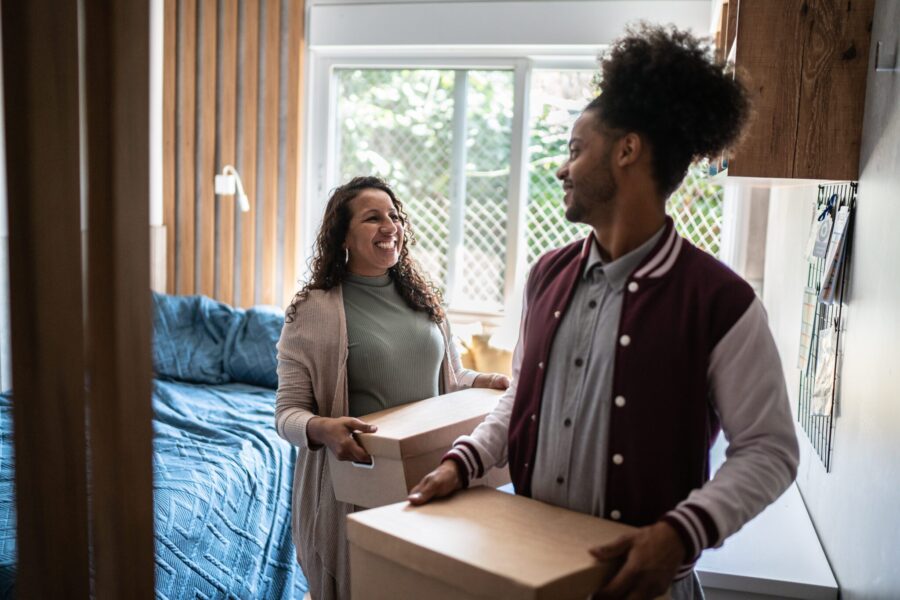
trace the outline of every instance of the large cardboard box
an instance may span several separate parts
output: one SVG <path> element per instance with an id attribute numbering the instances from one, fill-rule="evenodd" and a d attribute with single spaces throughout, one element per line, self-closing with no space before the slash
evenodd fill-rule
<path id="1" fill-rule="evenodd" d="M 379 507 L 404 500 L 410 491 L 425 475 L 438 466 L 441 458 L 460 435 L 470 434 L 493 409 L 502 393 L 497 390 L 479 388 L 463 390 L 392 408 L 360 417 L 364 421 L 378 426 L 377 432 L 370 434 L 357 434 L 358 441 L 374 459 L 371 464 L 340 461 L 332 454 L 327 454 L 336 499 L 367 508 Z M 470 486 L 487 485 L 494 487 L 510 482 L 508 469 L 490 469 L 484 478 L 470 482 Z"/>
<path id="2" fill-rule="evenodd" d="M 499 599 L 520 600 L 585 600 L 613 575 L 614 564 L 598 562 L 588 551 L 630 530 L 629 526 L 552 506 L 538 501 L 483 487 L 459 492 L 450 498 L 415 507 L 401 503 L 348 515 L 347 534 L 350 545 L 352 599 L 359 600 L 428 599 L 433 600 Z"/>

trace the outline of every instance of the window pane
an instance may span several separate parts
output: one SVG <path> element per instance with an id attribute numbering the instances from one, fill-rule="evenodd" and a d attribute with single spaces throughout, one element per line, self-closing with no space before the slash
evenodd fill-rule
<path id="1" fill-rule="evenodd" d="M 719 255 L 721 243 L 721 230 L 723 214 L 723 202 L 724 192 L 722 186 L 709 180 L 708 175 L 708 162 L 691 165 L 681 187 L 672 194 L 667 203 L 666 212 L 673 218 L 677 232 L 697 246 L 715 256 Z"/>
<path id="2" fill-rule="evenodd" d="M 510 165 L 511 132 L 513 113 L 513 73 L 509 71 L 468 71 L 467 118 L 466 203 L 461 286 L 453 303 L 455 308 L 463 308 L 499 311 L 503 308 L 507 234 L 507 213 Z"/>
<path id="3" fill-rule="evenodd" d="M 450 248 L 452 175 L 455 70 L 406 69 L 339 69 L 336 73 L 338 84 L 338 108 L 339 172 L 342 183 L 356 175 L 375 174 L 387 179 L 405 205 L 419 244 L 410 251 L 434 282 L 451 295 L 453 307 L 474 310 L 500 310 L 503 305 L 513 92 L 513 71 L 467 71 L 466 105 L 458 107 L 467 124 L 462 133 L 466 145 L 463 219 L 458 223 L 460 248 Z M 459 258 L 453 291 L 445 289 L 450 278 L 451 254 Z"/>
<path id="4" fill-rule="evenodd" d="M 443 288 L 447 273 L 450 174 L 454 74 L 453 70 L 361 69 L 343 69 L 336 72 L 338 83 L 338 126 L 340 183 L 358 175 L 378 175 L 392 186 L 408 213 L 418 242 L 411 252 L 435 284 Z"/>
<path id="5" fill-rule="evenodd" d="M 593 71 L 555 71 L 537 70 L 531 75 L 530 160 L 528 167 L 529 184 L 526 231 L 527 253 L 526 261 L 529 267 L 546 251 L 566 244 L 587 234 L 588 227 L 569 223 L 564 216 L 563 195 L 560 182 L 556 178 L 555 174 L 568 155 L 567 145 L 572 124 L 593 95 Z"/>
<path id="6" fill-rule="evenodd" d="M 529 196 L 527 238 L 528 248 L 527 263 L 529 267 L 544 252 L 563 245 L 587 234 L 587 226 L 570 224 L 565 218 L 560 183 L 556 180 L 555 172 L 566 158 L 568 137 L 573 123 L 584 107 L 594 97 L 593 71 L 535 71 L 532 78 L 531 103 L 531 139 L 529 173 Z M 721 185 L 708 180 L 706 162 L 690 166 L 683 184 L 669 199 L 665 210 L 673 219 L 677 231 L 701 249 L 717 256 L 721 245 L 721 232 L 723 191 Z"/>

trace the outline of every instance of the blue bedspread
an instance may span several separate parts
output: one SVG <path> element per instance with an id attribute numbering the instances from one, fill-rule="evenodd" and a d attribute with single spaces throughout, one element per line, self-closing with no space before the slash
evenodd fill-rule
<path id="1" fill-rule="evenodd" d="M 154 479 L 157 599 L 204 598 L 275 599 L 302 598 L 308 585 L 296 561 L 290 534 L 291 479 L 296 450 L 277 437 L 273 424 L 274 390 L 242 384 L 202 385 L 156 379 L 153 394 L 154 422 Z M 0 398 L 0 558 L 0 598 L 11 597 L 15 570 L 15 504 L 13 484 L 11 413 L 10 397 L 3 394 Z"/>

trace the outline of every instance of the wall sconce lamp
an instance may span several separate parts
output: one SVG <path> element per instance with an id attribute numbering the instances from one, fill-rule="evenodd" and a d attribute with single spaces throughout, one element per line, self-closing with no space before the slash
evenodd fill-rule
<path id="1" fill-rule="evenodd" d="M 241 212 L 249 212 L 250 206 L 248 197 L 244 189 L 239 175 L 236 169 L 231 165 L 225 165 L 222 170 L 222 173 L 215 175 L 215 193 L 218 195 L 234 195 L 237 191 L 237 199 Z"/>

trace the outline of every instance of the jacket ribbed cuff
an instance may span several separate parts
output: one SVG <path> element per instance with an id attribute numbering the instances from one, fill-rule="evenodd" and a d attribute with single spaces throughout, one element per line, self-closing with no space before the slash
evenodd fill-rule
<path id="1" fill-rule="evenodd" d="M 683 544 L 685 549 L 685 562 L 675 577 L 682 577 L 691 571 L 703 550 L 716 544 L 719 537 L 718 529 L 708 512 L 697 504 L 684 503 L 666 514 L 660 519 L 675 530 Z"/>
<path id="2" fill-rule="evenodd" d="M 457 454 L 450 450 L 442 457 L 441 462 L 448 460 L 453 462 L 456 465 L 457 471 L 461 481 L 462 489 L 467 489 L 469 485 L 469 480 L 468 471 L 465 465 L 465 461 Z"/>

